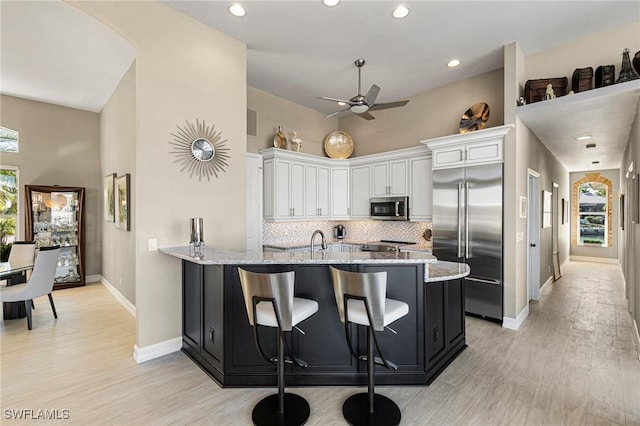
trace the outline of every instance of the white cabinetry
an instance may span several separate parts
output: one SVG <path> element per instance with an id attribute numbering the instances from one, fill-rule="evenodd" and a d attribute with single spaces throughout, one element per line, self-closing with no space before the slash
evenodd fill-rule
<path id="1" fill-rule="evenodd" d="M 370 218 L 370 198 L 371 176 L 371 166 L 369 165 L 351 166 L 351 218 Z"/>
<path id="2" fill-rule="evenodd" d="M 433 200 L 432 199 L 432 158 L 426 155 L 410 159 L 410 171 L 411 193 L 409 197 L 409 216 L 411 221 L 430 221 L 432 217 Z"/>
<path id="3" fill-rule="evenodd" d="M 314 164 L 305 164 L 305 193 L 304 197 L 305 207 L 305 216 L 308 218 L 327 218 L 330 214 L 330 171 L 329 167 L 322 166 Z"/>
<path id="4" fill-rule="evenodd" d="M 372 186 L 371 197 L 397 196 L 408 196 L 408 161 L 405 159 L 393 160 L 395 161 L 381 162 L 372 164 Z"/>
<path id="5" fill-rule="evenodd" d="M 433 157 L 433 170 L 464 166 L 498 163 L 502 163 L 504 158 L 503 153 L 503 146 L 504 140 L 503 136 L 511 126 L 506 125 L 463 134 L 450 136 L 422 141 L 421 142 L 427 144 L 432 151 Z"/>
<path id="6" fill-rule="evenodd" d="M 345 219 L 349 218 L 350 211 L 349 194 L 349 166 L 345 167 L 335 167 L 331 168 L 331 187 L 330 191 L 331 195 L 331 218 L 336 219 Z"/>
<path id="7" fill-rule="evenodd" d="M 305 217 L 305 163 L 277 158 L 264 159 L 264 217 L 267 219 L 279 220 L 290 219 L 300 219 Z"/>

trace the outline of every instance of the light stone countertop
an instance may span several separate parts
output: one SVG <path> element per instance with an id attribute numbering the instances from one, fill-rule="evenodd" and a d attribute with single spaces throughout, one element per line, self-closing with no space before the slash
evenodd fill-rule
<path id="1" fill-rule="evenodd" d="M 268 248 L 280 250 L 288 250 L 293 249 L 306 248 L 310 247 L 310 240 L 305 242 L 300 241 L 294 242 L 282 242 L 278 243 L 264 244 L 263 247 Z M 368 242 L 356 240 L 340 239 L 327 239 L 327 244 L 335 244 L 356 245 L 360 245 L 365 244 Z M 317 238 L 315 244 L 317 248 L 320 244 L 320 240 Z"/>
<path id="2" fill-rule="evenodd" d="M 470 274 L 470 267 L 465 263 L 461 263 L 445 261 L 439 261 L 434 263 L 429 263 L 425 275 L 424 282 L 430 282 L 451 280 L 461 278 Z"/>
<path id="3" fill-rule="evenodd" d="M 400 251 L 418 251 L 430 253 L 432 252 L 432 245 L 431 243 L 423 242 L 425 243 L 420 243 L 409 245 L 405 245 L 399 246 Z"/>
<path id="4" fill-rule="evenodd" d="M 190 255 L 188 246 L 158 248 L 159 252 L 181 259 L 204 265 L 251 264 L 384 264 L 406 264 L 425 263 L 425 282 L 445 281 L 465 277 L 471 272 L 468 264 L 444 261 L 439 261 L 429 253 L 419 252 L 340 252 L 322 251 L 312 254 L 308 252 L 246 252 L 211 248 L 207 247 L 202 258 L 195 258 Z"/>
<path id="5" fill-rule="evenodd" d="M 188 245 L 187 246 L 173 247 L 158 248 L 159 252 L 198 264 L 207 265 L 242 264 L 340 264 L 351 263 L 360 264 L 371 263 L 382 264 L 386 263 L 391 264 L 403 263 L 407 264 L 416 263 L 426 263 L 436 262 L 436 258 L 430 254 L 417 252 L 343 252 L 319 251 L 314 253 L 306 252 L 248 252 L 218 249 L 206 247 L 203 257 L 197 258 L 190 255 Z"/>

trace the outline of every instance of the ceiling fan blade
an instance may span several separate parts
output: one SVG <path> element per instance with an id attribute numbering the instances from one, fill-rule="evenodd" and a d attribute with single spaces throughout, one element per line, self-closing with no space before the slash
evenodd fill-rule
<path id="1" fill-rule="evenodd" d="M 368 112 L 363 112 L 365 113 L 357 113 L 356 115 L 367 120 L 372 120 L 376 118 Z"/>
<path id="2" fill-rule="evenodd" d="M 327 118 L 333 117 L 337 117 L 339 118 L 346 115 L 351 112 L 349 107 L 345 109 L 341 110 L 326 115 Z"/>
<path id="3" fill-rule="evenodd" d="M 381 88 L 374 84 L 373 84 L 367 93 L 365 97 L 366 100 L 369 105 L 374 105 L 377 97 Z"/>
<path id="4" fill-rule="evenodd" d="M 326 100 L 330 101 L 339 102 L 343 102 L 350 105 L 355 104 L 349 100 L 346 100 L 334 98 L 328 97 L 315 97 L 318 99 Z"/>
<path id="5" fill-rule="evenodd" d="M 392 102 L 375 104 L 369 108 L 371 109 L 369 110 L 378 110 L 387 109 L 405 106 L 409 101 L 410 100 L 402 100 L 404 101 L 400 101 Z"/>

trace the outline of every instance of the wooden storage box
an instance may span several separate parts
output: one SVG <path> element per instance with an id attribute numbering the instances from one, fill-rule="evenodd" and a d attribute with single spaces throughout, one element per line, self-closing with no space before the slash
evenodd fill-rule
<path id="1" fill-rule="evenodd" d="M 572 76 L 572 89 L 575 93 L 582 92 L 593 89 L 593 67 L 588 67 L 586 68 L 579 68 L 575 70 Z"/>
<path id="2" fill-rule="evenodd" d="M 568 80 L 565 76 L 560 78 L 554 78 L 530 80 L 526 81 L 524 92 L 524 97 L 527 104 L 528 104 L 544 100 L 546 92 L 547 85 L 551 84 L 556 97 L 564 96 L 567 92 Z"/>
<path id="3" fill-rule="evenodd" d="M 615 82 L 615 65 L 603 65 L 596 67 L 595 76 L 595 87 L 598 88 L 614 84 Z"/>

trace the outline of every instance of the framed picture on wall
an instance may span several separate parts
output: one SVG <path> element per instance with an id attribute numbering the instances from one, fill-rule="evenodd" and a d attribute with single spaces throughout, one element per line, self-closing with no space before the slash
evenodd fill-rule
<path id="1" fill-rule="evenodd" d="M 543 204 L 542 215 L 542 228 L 547 228 L 552 226 L 552 192 L 542 190 L 542 195 Z"/>
<path id="2" fill-rule="evenodd" d="M 566 207 L 566 202 L 564 198 L 562 198 L 561 201 L 561 224 L 565 224 L 566 222 L 565 217 Z"/>
<path id="3" fill-rule="evenodd" d="M 634 173 L 631 178 L 629 183 L 630 187 L 629 196 L 629 217 L 632 223 L 636 224 L 640 223 L 640 187 L 639 183 L 640 179 L 640 175 Z"/>
<path id="4" fill-rule="evenodd" d="M 104 181 L 104 221 L 115 222 L 115 205 L 116 203 L 114 189 L 115 188 L 116 174 L 115 173 L 105 176 Z"/>
<path id="5" fill-rule="evenodd" d="M 116 213 L 116 227 L 121 230 L 130 231 L 130 174 L 126 174 L 116 178 L 116 192 L 117 196 Z"/>

